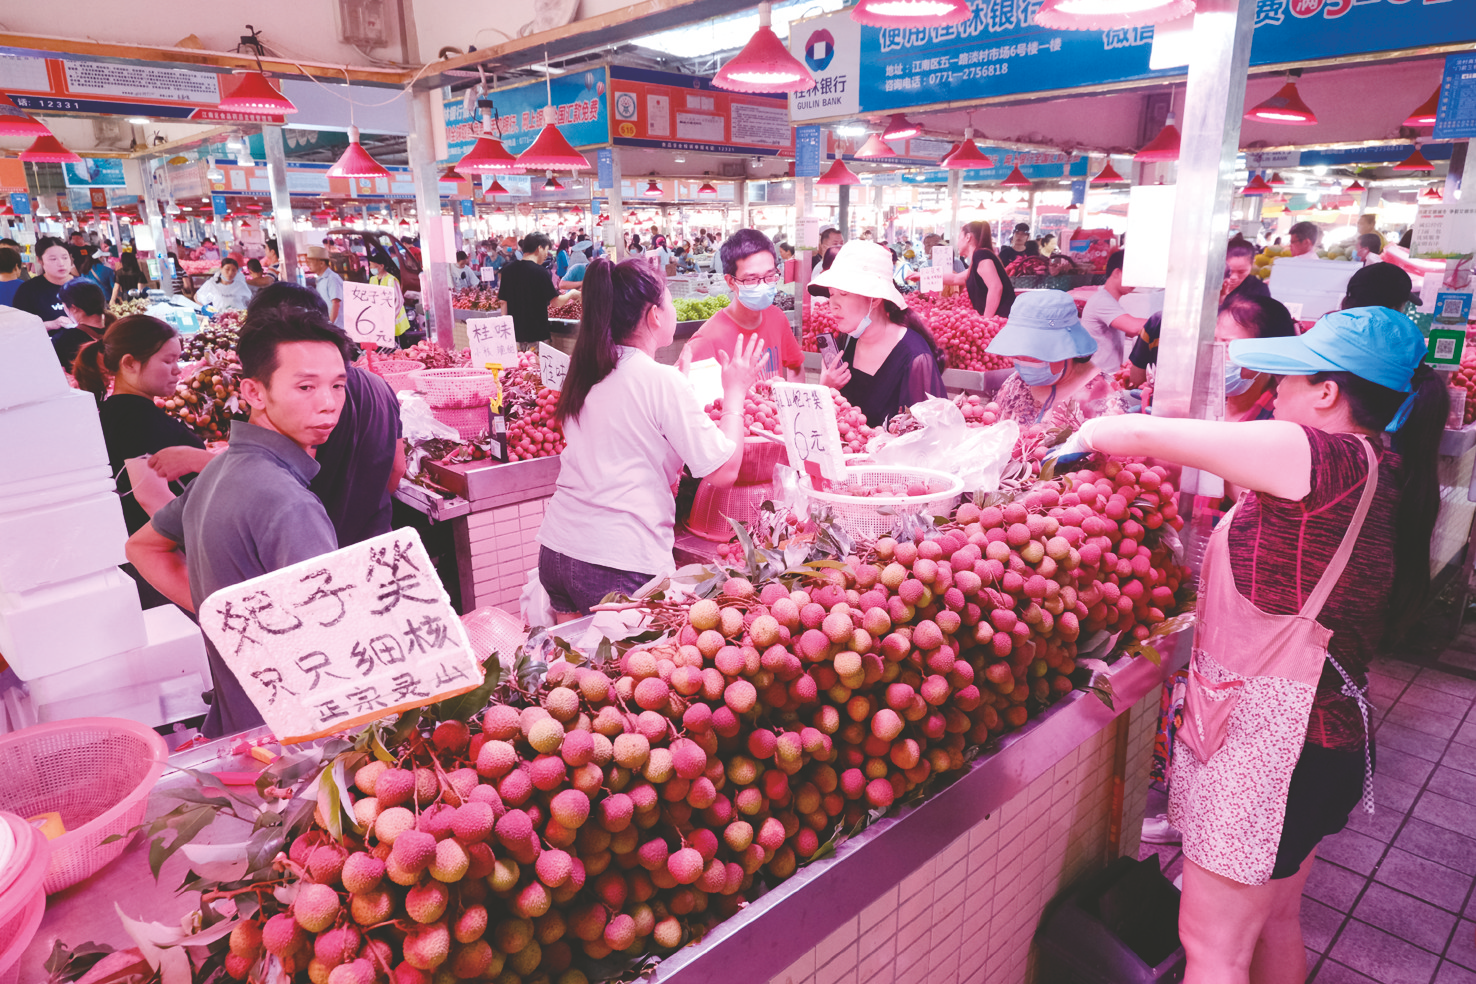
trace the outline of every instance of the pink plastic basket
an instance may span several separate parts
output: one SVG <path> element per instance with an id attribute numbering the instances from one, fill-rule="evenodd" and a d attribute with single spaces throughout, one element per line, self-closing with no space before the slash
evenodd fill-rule
<path id="1" fill-rule="evenodd" d="M 168 748 L 162 737 L 144 725 L 128 720 L 108 718 L 78 718 L 32 727 L 0 737 L 0 771 L 8 780 L 0 785 L 0 808 L 26 818 L 48 812 L 59 813 L 68 832 L 50 843 L 51 855 L 45 881 L 46 894 L 52 894 L 87 878 L 120 855 L 128 843 L 128 837 L 105 844 L 101 842 L 114 834 L 125 835 L 144 818 L 149 795 L 167 764 Z"/>
<path id="2" fill-rule="evenodd" d="M 21 956 L 35 935 L 44 914 L 46 899 L 43 883 L 48 867 L 51 845 L 39 830 L 20 817 L 7 813 L 0 813 L 0 824 L 5 826 L 9 837 L 13 838 L 14 848 L 5 864 L 0 867 L 0 981 L 15 981 Z"/>
<path id="3" fill-rule="evenodd" d="M 484 606 L 462 616 L 473 651 L 480 661 L 495 653 L 504 658 L 504 662 L 515 661 L 516 654 L 526 641 L 528 632 L 520 617 L 495 607 Z"/>
<path id="4" fill-rule="evenodd" d="M 470 368 L 452 368 L 448 369 L 424 369 L 411 373 L 411 378 L 418 392 L 422 394 L 431 408 L 458 408 L 485 407 L 496 391 L 497 377 L 491 370 Z"/>
<path id="5" fill-rule="evenodd" d="M 432 414 L 436 420 L 456 429 L 463 441 L 470 441 L 487 432 L 489 427 L 487 405 L 463 408 L 432 406 Z"/>
<path id="6" fill-rule="evenodd" d="M 424 370 L 424 364 L 416 360 L 398 359 L 381 359 L 368 364 L 371 370 L 386 380 L 396 392 L 414 389 L 414 383 L 412 377 L 415 372 Z"/>

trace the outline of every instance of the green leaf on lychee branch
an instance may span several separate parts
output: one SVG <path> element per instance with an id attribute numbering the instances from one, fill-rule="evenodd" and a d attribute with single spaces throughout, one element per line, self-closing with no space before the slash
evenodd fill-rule
<path id="1" fill-rule="evenodd" d="M 112 946 L 87 941 L 70 948 L 57 939 L 43 966 L 49 976 L 42 984 L 71 984 L 84 976 L 101 961 L 116 952 Z"/>

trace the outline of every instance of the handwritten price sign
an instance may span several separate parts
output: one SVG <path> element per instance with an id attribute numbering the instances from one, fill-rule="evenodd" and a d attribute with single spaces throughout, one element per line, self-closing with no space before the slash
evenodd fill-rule
<path id="1" fill-rule="evenodd" d="M 504 367 L 515 366 L 519 358 L 512 317 L 474 318 L 467 321 L 468 340 L 471 351 L 471 365 L 477 368 L 486 368 L 489 363 Z"/>
<path id="2" fill-rule="evenodd" d="M 483 671 L 415 530 L 401 529 L 221 590 L 203 601 L 199 623 L 268 724 L 283 743 L 305 741 L 472 690 L 483 682 Z"/>
<path id="3" fill-rule="evenodd" d="M 384 347 L 393 347 L 395 343 L 395 326 L 398 303 L 395 289 L 391 286 L 383 286 L 353 283 L 345 283 L 344 326 L 350 338 L 362 345 L 373 344 Z"/>
<path id="4" fill-rule="evenodd" d="M 802 384 L 775 381 L 770 384 L 779 411 L 782 433 L 788 450 L 790 466 L 813 476 L 816 469 L 825 480 L 840 480 L 844 478 L 844 458 L 835 407 L 828 388 L 822 385 Z"/>
<path id="5" fill-rule="evenodd" d="M 560 390 L 567 375 L 570 362 L 569 356 L 544 342 L 539 342 L 539 350 L 540 374 L 544 386 L 553 390 Z"/>

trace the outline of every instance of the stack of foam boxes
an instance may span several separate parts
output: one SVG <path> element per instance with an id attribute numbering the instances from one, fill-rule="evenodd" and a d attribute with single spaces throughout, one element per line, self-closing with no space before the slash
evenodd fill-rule
<path id="1" fill-rule="evenodd" d="M 38 317 L 0 306 L 0 563 L 0 654 L 21 683 L 5 689 L 3 722 L 13 729 L 40 722 L 91 716 L 126 717 L 154 727 L 205 713 L 201 694 L 211 686 L 200 630 L 172 604 L 143 612 L 134 581 L 117 567 L 125 561 L 126 529 L 92 395 L 70 388 Z"/>

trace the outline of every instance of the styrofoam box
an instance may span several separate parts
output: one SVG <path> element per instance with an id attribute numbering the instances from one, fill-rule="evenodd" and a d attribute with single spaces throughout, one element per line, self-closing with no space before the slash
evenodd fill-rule
<path id="1" fill-rule="evenodd" d="M 33 314 L 13 308 L 0 306 L 0 351 L 6 354 L 0 362 L 0 410 L 55 398 L 71 391 L 41 319 Z"/>
<path id="2" fill-rule="evenodd" d="M 137 587 L 129 576 L 116 568 L 26 592 L 0 593 L 0 652 L 22 680 L 59 672 L 112 655 L 145 646 L 146 638 Z"/>
<path id="3" fill-rule="evenodd" d="M 0 411 L 0 462 L 4 462 L 3 476 L 7 484 L 52 476 L 99 464 L 107 466 L 108 460 L 96 403 L 92 395 L 84 391 L 67 389 L 65 393 L 53 398 Z"/>
<path id="4" fill-rule="evenodd" d="M 25 683 L 38 706 L 101 693 L 119 692 L 129 687 L 141 685 L 159 685 L 192 678 L 208 681 L 211 677 L 201 631 L 178 607 L 168 604 L 142 612 L 147 643 L 143 646 L 74 667 L 68 670 L 30 678 Z M 208 684 L 198 689 L 209 689 Z"/>
<path id="5" fill-rule="evenodd" d="M 19 481 L 0 481 L 0 511 L 9 512 L 41 508 L 104 493 L 116 493 L 116 483 L 108 464 L 104 462 L 76 468 L 65 472 Z M 0 479 L 9 479 L 8 471 L 0 469 Z"/>
<path id="6" fill-rule="evenodd" d="M 84 498 L 47 507 L 0 513 L 0 592 L 20 592 L 106 570 L 127 562 L 124 553 L 127 532 L 118 495 L 103 491 Z"/>

